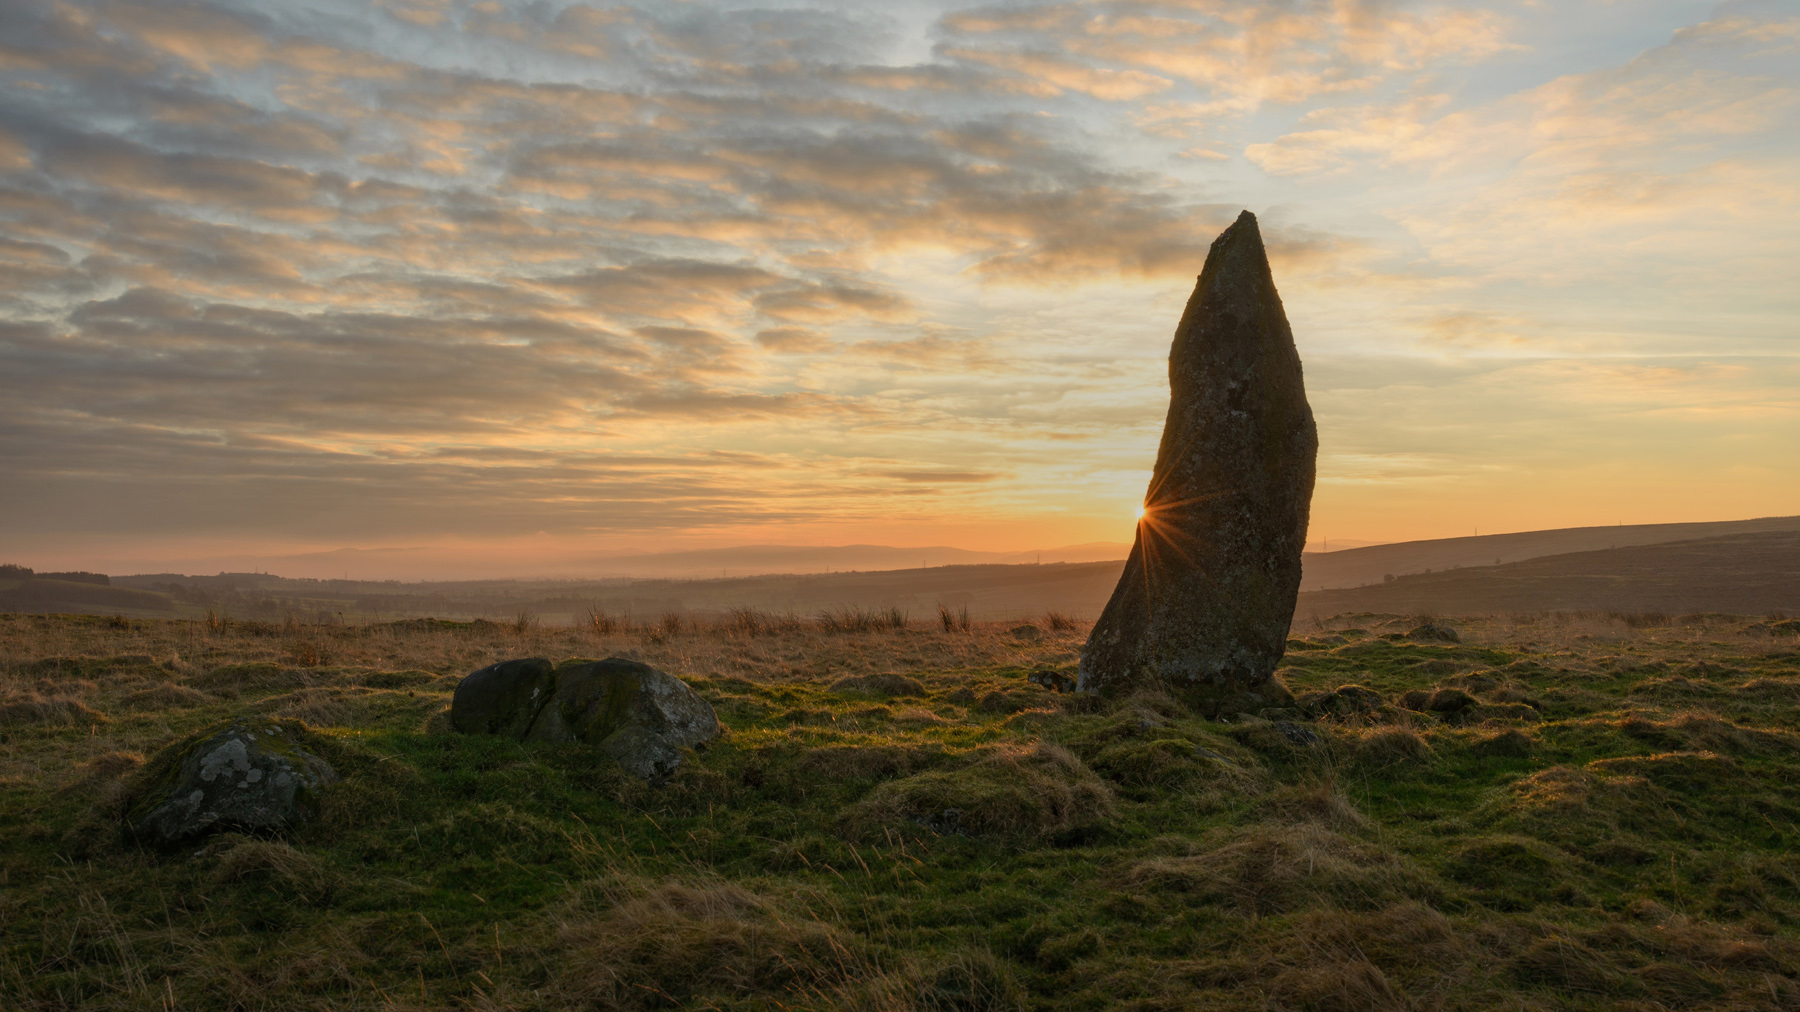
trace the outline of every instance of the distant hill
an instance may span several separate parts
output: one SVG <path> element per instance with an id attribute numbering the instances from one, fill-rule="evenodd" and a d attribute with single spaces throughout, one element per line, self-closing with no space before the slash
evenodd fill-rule
<path id="1" fill-rule="evenodd" d="M 165 595 L 150 591 L 108 585 L 92 579 L 99 574 L 47 574 L 0 580 L 0 612 L 26 613 L 103 614 L 122 614 L 132 617 L 145 617 L 170 614 L 175 610 L 173 602 Z M 67 580 L 50 577 L 75 575 L 83 579 Z"/>
<path id="2" fill-rule="evenodd" d="M 1087 620 L 1097 617 L 1120 576 L 1126 546 L 1101 543 L 1045 552 L 1042 566 L 1014 554 L 961 552 L 1003 561 L 905 566 L 918 553 L 955 550 L 860 546 L 808 549 L 769 545 L 637 557 L 646 569 L 663 566 L 671 575 L 578 580 L 484 580 L 413 583 L 283 577 L 247 571 L 197 577 L 170 573 L 112 578 L 112 586 L 52 579 L 0 579 L 0 610 L 194 615 L 208 609 L 240 618 L 512 618 L 526 612 L 546 622 L 578 621 L 592 608 L 647 618 L 671 612 L 715 616 L 737 607 L 810 615 L 831 607 L 900 608 L 917 620 L 933 617 L 939 603 L 982 620 L 1021 618 L 1056 611 Z M 1800 516 L 1729 522 L 1582 528 L 1402 543 L 1307 555 L 1299 616 L 1325 616 L 1352 611 L 1450 614 L 1558 610 L 1800 612 Z M 820 567 L 818 572 L 718 577 L 717 570 L 767 571 L 782 564 Z"/>
<path id="3" fill-rule="evenodd" d="M 503 579 L 528 580 L 598 580 L 624 578 L 697 579 L 788 573 L 813 573 L 907 569 L 949 565 L 1071 563 L 1125 559 L 1130 547 L 1128 543 L 1098 542 L 1016 552 L 984 551 L 937 546 L 899 547 L 877 545 L 798 546 L 788 545 L 748 545 L 651 553 L 590 552 L 482 558 L 454 549 L 432 548 L 346 549 L 278 556 L 244 555 L 122 563 L 114 571 L 153 572 L 166 579 L 172 573 L 281 574 L 285 577 L 337 582 L 385 582 L 391 580 L 457 582 Z"/>
<path id="4" fill-rule="evenodd" d="M 1554 555 L 1754 533 L 1800 531 L 1800 515 L 1737 521 L 1569 528 L 1507 534 L 1404 542 L 1304 556 L 1303 591 L 1357 587 L 1382 583 L 1386 577 L 1438 571 L 1460 567 L 1486 567 Z"/>
<path id="5" fill-rule="evenodd" d="M 1800 614 L 1800 531 L 1767 531 L 1684 541 L 1551 555 L 1520 562 L 1411 575 L 1361 588 L 1306 592 L 1301 595 L 1297 617 L 1325 616 L 1359 611 L 1450 615 L 1585 610 L 1631 612 L 1762 614 Z"/>

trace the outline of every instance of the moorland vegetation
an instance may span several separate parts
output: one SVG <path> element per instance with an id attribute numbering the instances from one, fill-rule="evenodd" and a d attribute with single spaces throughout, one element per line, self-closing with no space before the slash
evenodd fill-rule
<path id="1" fill-rule="evenodd" d="M 1417 617 L 1359 614 L 1297 627 L 1279 675 L 1298 698 L 1291 712 L 1224 722 L 1204 721 L 1155 691 L 1110 702 L 1048 690 L 1073 669 L 1087 626 L 1055 616 L 1024 624 L 836 613 L 830 622 L 742 612 L 723 622 L 586 620 L 580 625 L 424 621 L 330 624 L 0 615 L 0 1007 L 26 1009 L 300 1008 L 1211 1009 L 1800 1009 L 1800 622 L 1770 617 L 1562 614 L 1451 620 L 1459 642 L 1417 635 Z M 460 677 L 501 658 L 636 657 L 688 680 L 729 730 L 654 789 L 591 748 L 452 734 L 444 712 Z M 319 816 L 283 839 L 218 835 L 174 854 L 127 844 L 117 821 L 159 749 L 214 722 L 249 713 L 300 722 L 343 779 L 321 791 Z"/>

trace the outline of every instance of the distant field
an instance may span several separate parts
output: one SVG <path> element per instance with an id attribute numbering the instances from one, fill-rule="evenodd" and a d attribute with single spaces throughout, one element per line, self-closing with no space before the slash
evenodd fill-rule
<path id="1" fill-rule="evenodd" d="M 1214 724 L 1153 693 L 1109 703 L 1048 693 L 1023 677 L 1042 666 L 1068 671 L 1087 629 L 989 624 L 840 633 L 770 621 L 648 623 L 605 633 L 533 623 L 255 623 L 0 615 L 0 1008 L 1111 1010 L 1794 1009 L 1800 996 L 1800 621 L 1634 615 L 1463 619 L 1460 644 L 1410 641 L 1412 618 L 1364 614 L 1300 623 L 1281 675 L 1310 710 Z M 686 679 L 715 706 L 730 732 L 653 791 L 589 749 L 446 734 L 441 714 L 462 674 L 499 658 L 634 655 Z M 306 720 L 345 779 L 322 795 L 323 815 L 286 842 L 225 837 L 166 858 L 120 845 L 112 809 L 146 757 L 181 735 L 244 712 Z"/>

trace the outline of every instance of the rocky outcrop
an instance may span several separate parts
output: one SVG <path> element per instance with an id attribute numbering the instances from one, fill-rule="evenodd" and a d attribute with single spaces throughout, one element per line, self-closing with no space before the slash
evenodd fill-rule
<path id="1" fill-rule="evenodd" d="M 299 722 L 237 719 L 218 724 L 169 746 L 145 765 L 123 817 L 127 834 L 143 844 L 170 849 L 217 830 L 256 835 L 276 835 L 317 814 L 317 790 L 339 779 L 333 767 L 310 748 L 310 736 Z"/>
<path id="2" fill-rule="evenodd" d="M 1077 688 L 1117 696 L 1156 683 L 1210 715 L 1284 705 L 1286 693 L 1269 680 L 1283 654 L 1297 596 L 1315 469 L 1318 436 L 1303 386 L 1301 363 L 1273 280 L 1255 217 L 1246 211 L 1216 239 L 1175 334 L 1170 356 L 1171 403 L 1133 549 L 1119 583 L 1083 649 Z"/>
<path id="3" fill-rule="evenodd" d="M 453 694 L 450 722 L 460 732 L 496 734 L 532 742 L 580 742 L 595 745 L 617 760 L 629 772 L 652 783 L 661 783 L 680 765 L 682 749 L 701 746 L 719 736 L 722 730 L 711 706 L 680 679 L 640 662 L 620 658 L 570 662 L 558 667 L 536 658 L 502 662 L 472 673 L 460 683 Z"/>

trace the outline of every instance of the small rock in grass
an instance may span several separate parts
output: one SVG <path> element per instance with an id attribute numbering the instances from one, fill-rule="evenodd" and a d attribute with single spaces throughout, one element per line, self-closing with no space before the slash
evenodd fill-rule
<path id="1" fill-rule="evenodd" d="M 1022 699 L 1001 691 L 994 691 L 982 696 L 976 707 L 985 712 L 1004 714 L 1012 714 L 1028 708 L 1028 703 Z"/>
<path id="2" fill-rule="evenodd" d="M 884 673 L 840 678 L 829 687 L 836 692 L 857 691 L 878 695 L 923 697 L 927 694 L 925 686 L 917 679 L 896 673 Z"/>
<path id="3" fill-rule="evenodd" d="M 1404 709 L 1419 712 L 1424 712 L 1428 710 L 1433 693 L 1428 690 L 1410 690 L 1396 699 L 1396 705 Z"/>
<path id="4" fill-rule="evenodd" d="M 1477 704 L 1477 700 L 1466 692 L 1456 688 L 1440 688 L 1433 693 L 1426 704 L 1426 710 L 1438 713 L 1457 713 Z"/>
<path id="5" fill-rule="evenodd" d="M 1040 669 L 1027 676 L 1027 680 L 1053 692 L 1060 693 L 1067 693 L 1073 691 L 1076 681 L 1070 676 L 1051 669 Z"/>
<path id="6" fill-rule="evenodd" d="M 1299 746 L 1309 746 L 1322 740 L 1314 731 L 1300 724 L 1289 721 L 1277 721 L 1274 725 L 1275 729 L 1290 743 Z"/>
<path id="7" fill-rule="evenodd" d="M 146 778 L 132 789 L 136 799 L 127 806 L 124 818 L 127 833 L 138 841 L 159 848 L 172 848 L 212 832 L 228 830 L 253 835 L 278 834 L 317 812 L 316 790 L 340 779 L 328 762 L 307 748 L 309 735 L 298 721 L 252 721 L 235 718 L 170 745 L 146 765 Z"/>
<path id="8" fill-rule="evenodd" d="M 952 808 L 941 811 L 929 813 L 915 817 L 911 820 L 937 835 L 966 835 L 961 825 L 961 813 L 959 809 Z"/>
<path id="9" fill-rule="evenodd" d="M 1405 638 L 1420 642 L 1460 643 L 1460 637 L 1454 629 L 1444 624 L 1428 620 L 1412 629 L 1405 634 Z"/>

